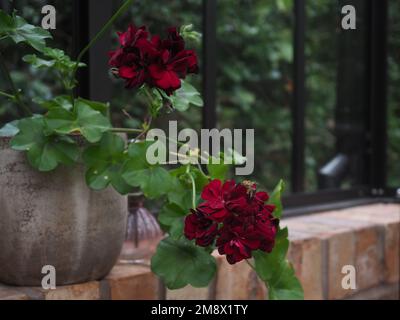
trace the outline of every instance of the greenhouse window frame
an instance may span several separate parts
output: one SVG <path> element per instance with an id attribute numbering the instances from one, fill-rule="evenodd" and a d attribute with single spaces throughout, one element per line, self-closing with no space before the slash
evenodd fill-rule
<path id="1" fill-rule="evenodd" d="M 397 190 L 388 188 L 386 184 L 387 142 L 387 39 L 388 9 L 388 0 L 375 1 L 371 0 L 366 0 L 369 14 L 368 21 L 368 47 L 367 58 L 368 89 L 365 93 L 368 104 L 368 110 L 365 121 L 368 125 L 368 144 L 365 156 L 367 167 L 365 174 L 365 184 L 345 190 L 341 189 L 323 190 L 311 193 L 305 193 L 304 187 L 305 177 L 305 149 L 306 145 L 305 132 L 306 88 L 306 75 L 305 70 L 306 0 L 295 0 L 294 5 L 294 19 L 293 42 L 294 51 L 293 64 L 293 75 L 294 85 L 292 109 L 292 141 L 291 178 L 292 194 L 283 198 L 287 209 L 286 215 L 295 215 L 314 211 L 318 208 L 331 209 L 363 203 L 370 203 L 376 201 L 384 201 L 396 199 Z M 203 127 L 209 129 L 217 127 L 216 99 L 217 95 L 216 81 L 217 77 L 217 0 L 203 0 L 203 50 L 202 54 L 203 88 L 202 88 L 205 105 L 203 109 Z M 91 34 L 110 13 L 110 0 L 92 0 L 84 1 L 74 0 L 74 40 L 76 51 L 83 46 Z M 84 71 L 79 75 L 81 82 L 86 83 L 78 93 L 93 99 L 109 100 L 111 96 L 109 83 L 104 77 L 103 69 L 96 66 Z M 93 47 L 84 61 L 88 62 L 95 60 L 98 65 L 106 62 L 97 60 L 99 56 L 105 57 L 109 46 L 108 39 L 102 39 Z"/>

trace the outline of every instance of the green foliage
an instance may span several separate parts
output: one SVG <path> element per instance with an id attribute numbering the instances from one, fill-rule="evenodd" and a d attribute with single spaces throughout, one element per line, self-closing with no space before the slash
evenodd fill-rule
<path id="1" fill-rule="evenodd" d="M 43 117 L 34 117 L 32 118 L 23 119 L 18 122 L 19 133 L 12 139 L 11 144 L 12 148 L 16 150 L 22 150 L 27 152 L 27 157 L 31 165 L 39 171 L 50 171 L 56 168 L 60 164 L 71 165 L 79 158 L 79 150 L 75 142 L 70 137 L 51 134 L 46 134 L 46 126 Z"/>
<path id="2" fill-rule="evenodd" d="M 73 109 L 70 111 L 62 107 L 51 108 L 46 115 L 46 123 L 49 128 L 55 132 L 62 134 L 81 133 L 89 142 L 94 143 L 100 140 L 103 133 L 109 130 L 111 127 L 110 120 L 98 111 L 93 109 L 90 104 L 82 100 L 77 99 L 75 101 Z"/>
<path id="3" fill-rule="evenodd" d="M 29 45 L 35 49 L 39 51 L 43 50 L 45 47 L 45 39 L 52 37 L 49 32 L 39 27 L 36 27 L 32 25 L 27 23 L 23 18 L 14 14 L 10 16 L 5 13 L 4 11 L 0 10 L 0 37 L 7 36 L 13 40 L 16 44 L 20 43 L 24 43 Z"/>
<path id="4" fill-rule="evenodd" d="M 282 206 L 281 197 L 283 193 L 285 185 L 283 180 L 280 180 L 278 184 L 273 191 L 268 201 L 269 204 L 275 205 L 275 209 L 273 213 L 275 218 L 281 218 L 282 214 L 283 207 Z"/>
<path id="5" fill-rule="evenodd" d="M 147 142 L 139 142 L 130 144 L 128 151 L 130 159 L 126 162 L 122 170 L 122 176 L 128 184 L 136 187 L 140 187 L 146 197 L 152 199 L 158 198 L 167 193 L 171 187 L 171 178 L 167 170 L 158 165 L 149 164 L 146 158 L 147 149 L 153 142 L 145 141 Z"/>
<path id="6" fill-rule="evenodd" d="M 0 130 L 0 137 L 12 137 L 16 135 L 19 131 L 18 126 L 18 122 L 19 121 L 15 120 L 3 126 Z"/>
<path id="7" fill-rule="evenodd" d="M 72 97 L 65 95 L 61 95 L 63 96 L 58 96 L 53 99 L 49 100 L 44 100 L 40 98 L 36 98 L 35 101 L 37 103 L 43 107 L 49 110 L 57 108 L 62 108 L 66 110 L 67 111 L 71 111 L 74 105 L 74 103 Z"/>
<path id="8" fill-rule="evenodd" d="M 201 41 L 202 35 L 202 34 L 194 30 L 194 28 L 193 24 L 189 24 L 187 25 L 182 25 L 179 31 L 181 35 L 185 40 L 186 41 L 198 43 Z"/>
<path id="9" fill-rule="evenodd" d="M 167 230 L 171 238 L 178 239 L 183 236 L 183 229 L 184 225 L 183 223 L 184 217 L 188 214 L 188 210 L 184 210 L 179 206 L 173 203 L 168 203 L 161 209 L 158 216 L 158 220 L 163 227 Z"/>
<path id="10" fill-rule="evenodd" d="M 73 70 L 77 62 L 72 60 L 63 50 L 46 47 L 42 50 L 42 54 L 48 59 L 39 58 L 36 54 L 32 54 L 24 56 L 23 59 L 26 62 L 30 64 L 35 68 L 42 69 L 50 68 L 51 70 L 55 71 L 66 90 L 70 90 L 74 88 L 77 82 L 73 78 Z M 85 66 L 84 62 L 77 65 L 81 67 Z"/>
<path id="11" fill-rule="evenodd" d="M 212 157 L 209 158 L 209 162 L 207 166 L 207 169 L 209 174 L 212 179 L 218 179 L 222 181 L 226 179 L 229 170 L 229 166 L 228 165 L 224 163 L 224 157 L 222 154 L 219 159 L 216 159 Z M 216 162 L 219 160 L 219 163 Z"/>
<path id="12" fill-rule="evenodd" d="M 265 282 L 268 289 L 270 300 L 291 300 L 304 299 L 302 287 L 294 272 L 294 269 L 286 259 L 286 256 L 289 245 L 287 228 L 286 228 L 279 231 L 276 238 L 276 242 L 273 250 L 271 253 L 267 253 L 260 251 L 254 252 L 255 269 L 259 277 Z"/>
<path id="13" fill-rule="evenodd" d="M 294 269 L 286 259 L 287 252 L 289 247 L 288 232 L 288 228 L 280 229 L 279 230 L 276 236 L 275 245 L 271 253 L 267 253 L 259 250 L 254 253 L 255 269 L 258 275 L 265 283 L 268 288 L 269 298 L 271 300 L 282 299 L 304 299 L 304 296 L 302 287 L 294 272 Z M 281 180 L 275 188 L 269 199 L 268 203 L 275 205 L 274 216 L 280 219 L 282 212 L 281 196 L 284 188 L 284 182 Z"/>
<path id="14" fill-rule="evenodd" d="M 86 149 L 83 155 L 84 162 L 87 168 L 86 177 L 87 184 L 94 190 L 101 190 L 105 188 L 110 184 L 119 192 L 122 194 L 126 194 L 132 191 L 132 187 L 126 183 L 122 176 L 122 169 L 127 159 L 125 148 L 125 141 L 118 135 L 111 133 L 105 133 L 98 144 L 90 146 Z"/>
<path id="15" fill-rule="evenodd" d="M 189 284 L 195 287 L 204 287 L 208 285 L 213 278 L 216 272 L 216 265 L 215 258 L 203 249 L 184 239 L 180 240 L 175 240 L 170 238 L 166 238 L 159 243 L 157 250 L 151 261 L 151 265 L 152 271 L 162 278 L 166 286 L 170 289 L 179 289 Z"/>
<path id="16" fill-rule="evenodd" d="M 182 112 L 188 110 L 191 104 L 198 107 L 203 107 L 203 101 L 200 95 L 196 88 L 191 85 L 187 82 L 182 80 L 182 87 L 178 90 L 171 96 L 169 98 L 172 106 L 177 110 Z"/>

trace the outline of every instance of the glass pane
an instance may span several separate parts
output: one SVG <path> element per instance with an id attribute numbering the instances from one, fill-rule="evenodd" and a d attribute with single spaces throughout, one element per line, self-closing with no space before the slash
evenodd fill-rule
<path id="1" fill-rule="evenodd" d="M 345 188 L 364 184 L 367 170 L 365 160 L 366 141 L 367 93 L 368 78 L 366 66 L 367 52 L 366 23 L 367 10 L 365 1 L 354 0 L 349 2 L 356 8 L 357 17 L 356 22 L 356 30 L 344 30 L 341 26 L 341 8 L 350 1 L 346 1 L 315 0 L 307 2 L 306 51 L 307 102 L 306 113 L 306 168 L 305 191 L 315 191 L 320 189 Z"/>
<path id="2" fill-rule="evenodd" d="M 287 191 L 290 188 L 291 120 L 292 65 L 292 24 L 293 20 L 292 9 L 292 1 L 277 0 L 273 1 L 254 0 L 242 1 L 218 0 L 217 36 L 218 40 L 218 68 L 217 100 L 218 128 L 255 129 L 255 164 L 254 175 L 249 178 L 257 181 L 261 186 L 270 189 L 282 178 L 287 182 Z"/>
<path id="3" fill-rule="evenodd" d="M 389 83 L 388 92 L 388 161 L 387 182 L 390 187 L 400 187 L 400 89 L 400 40 L 399 36 L 400 32 L 400 1 L 389 1 L 389 26 L 388 39 L 389 45 L 388 68 Z"/>
<path id="4" fill-rule="evenodd" d="M 307 19 L 306 32 L 306 86 L 307 90 L 306 113 L 305 126 L 306 124 L 306 138 L 305 163 L 306 167 L 305 176 L 305 190 L 309 191 L 318 189 L 317 173 L 320 168 L 335 155 L 335 138 L 334 134 L 335 116 L 337 64 L 337 37 L 336 30 L 337 22 L 336 20 L 337 2 L 328 0 L 316 1 L 307 1 L 306 10 Z"/>

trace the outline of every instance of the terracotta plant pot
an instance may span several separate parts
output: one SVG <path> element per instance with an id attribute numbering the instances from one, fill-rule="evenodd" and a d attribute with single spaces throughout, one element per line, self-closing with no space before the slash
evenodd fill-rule
<path id="1" fill-rule="evenodd" d="M 90 190 L 85 183 L 83 166 L 61 167 L 50 173 L 38 172 L 29 165 L 24 154 L 10 149 L 8 138 L 0 138 L 0 283 L 23 286 L 40 286 L 43 278 L 42 267 L 48 264 L 55 267 L 57 285 L 62 285 L 96 280 L 106 276 L 118 259 L 124 239 L 127 219 L 127 199 L 119 194 L 111 188 L 98 192 Z"/>

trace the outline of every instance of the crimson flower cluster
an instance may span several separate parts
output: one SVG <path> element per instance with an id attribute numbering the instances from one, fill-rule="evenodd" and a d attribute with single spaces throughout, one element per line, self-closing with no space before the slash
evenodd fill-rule
<path id="1" fill-rule="evenodd" d="M 252 250 L 261 250 L 267 252 L 271 252 L 275 243 L 275 238 L 278 228 L 279 220 L 274 218 L 272 214 L 276 206 L 265 204 L 269 197 L 266 192 L 256 192 L 256 184 L 249 181 L 245 181 L 237 184 L 232 180 L 227 181 L 223 184 L 217 179 L 210 182 L 203 190 L 201 196 L 204 201 L 185 218 L 185 223 L 184 234 L 190 240 L 195 239 L 195 243 L 200 246 L 206 247 L 213 244 L 215 239 L 218 250 L 221 255 L 226 255 L 227 260 L 231 265 L 242 260 L 252 258 Z"/>
<path id="2" fill-rule="evenodd" d="M 165 91 L 169 95 L 181 87 L 181 79 L 185 78 L 187 74 L 198 72 L 198 63 L 196 53 L 192 50 L 185 50 L 185 42 L 182 36 L 178 32 L 176 27 L 172 27 L 167 30 L 167 38 L 163 39 L 158 35 L 150 35 L 145 26 L 138 28 L 131 24 L 127 31 L 122 33 L 118 32 L 120 46 L 117 50 L 109 52 L 109 64 L 120 78 L 125 79 L 127 88 L 137 88 L 145 84 L 151 87 L 156 87 Z"/>

